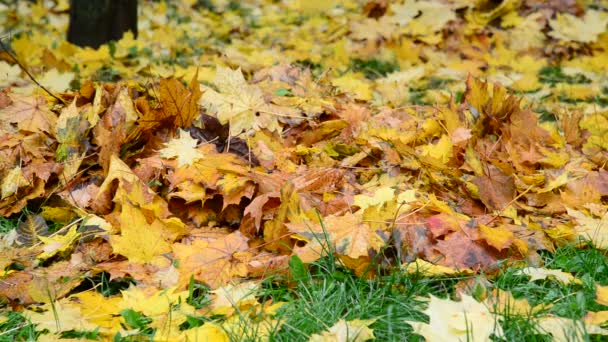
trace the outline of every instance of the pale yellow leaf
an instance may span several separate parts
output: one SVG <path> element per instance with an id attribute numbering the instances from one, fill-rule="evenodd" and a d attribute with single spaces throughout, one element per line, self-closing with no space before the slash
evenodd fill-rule
<path id="1" fill-rule="evenodd" d="M 203 158 L 204 154 L 200 150 L 196 149 L 198 142 L 196 139 L 192 138 L 189 132 L 179 129 L 179 138 L 175 138 L 166 143 L 164 148 L 160 150 L 160 156 L 163 158 L 176 158 L 178 163 L 178 167 L 181 167 L 185 165 L 191 165 L 196 161 Z"/>

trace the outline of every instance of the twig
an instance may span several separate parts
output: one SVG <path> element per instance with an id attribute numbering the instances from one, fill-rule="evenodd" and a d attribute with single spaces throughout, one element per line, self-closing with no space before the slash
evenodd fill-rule
<path id="1" fill-rule="evenodd" d="M 2 41 L 2 39 L 0 39 L 0 46 L 2 50 L 6 52 L 20 68 L 34 83 L 52 97 L 59 101 L 61 103 L 65 105 L 66 103 L 65 101 L 52 93 L 45 87 L 37 81 L 31 73 L 26 69 L 12 52 L 6 47 Z"/>

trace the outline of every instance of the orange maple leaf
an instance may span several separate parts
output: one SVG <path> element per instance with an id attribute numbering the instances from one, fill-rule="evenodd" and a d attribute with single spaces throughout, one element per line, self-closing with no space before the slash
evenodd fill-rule
<path id="1" fill-rule="evenodd" d="M 180 278 L 178 284 L 178 288 L 185 286 L 189 283 L 191 275 L 196 280 L 204 283 L 214 289 L 226 284 L 237 277 L 244 277 L 248 274 L 247 267 L 247 262 L 253 256 L 248 251 L 248 239 L 238 231 L 210 242 L 200 240 L 196 240 L 190 245 L 181 243 L 172 245 L 175 257 L 179 262 Z"/>

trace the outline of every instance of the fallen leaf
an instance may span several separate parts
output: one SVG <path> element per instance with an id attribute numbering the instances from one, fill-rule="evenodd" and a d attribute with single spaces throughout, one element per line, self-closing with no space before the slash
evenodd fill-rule
<path id="1" fill-rule="evenodd" d="M 593 334 L 604 335 L 608 335 L 608 330 L 598 327 L 600 326 L 588 324 L 583 321 L 579 321 L 561 317 L 546 316 L 535 320 L 536 323 L 541 332 L 551 335 L 553 341 L 558 342 L 581 341 L 585 339 L 584 336 Z"/>
<path id="2" fill-rule="evenodd" d="M 486 304 L 478 302 L 470 296 L 462 295 L 462 300 L 459 302 L 438 298 L 431 295 L 428 308 L 423 311 L 429 318 L 429 323 L 413 322 L 410 321 L 406 322 L 414 327 L 414 332 L 423 336 L 428 341 L 457 341 L 461 340 L 480 341 L 488 341 L 491 335 L 502 336 L 503 332 L 501 326 L 497 324 L 497 319 L 489 310 Z"/>
<path id="3" fill-rule="evenodd" d="M 130 262 L 137 263 L 148 263 L 153 261 L 155 257 L 171 252 L 171 245 L 166 236 L 165 226 L 160 220 L 156 219 L 151 223 L 148 223 L 144 214 L 139 209 L 128 203 L 124 203 L 122 209 L 120 216 L 120 235 L 111 235 L 110 239 L 113 249 L 116 254 L 120 254 L 128 258 Z"/>
<path id="4" fill-rule="evenodd" d="M 568 214 L 576 220 L 578 225 L 574 227 L 578 237 L 584 240 L 589 239 L 597 248 L 608 249 L 608 215 L 604 214 L 602 218 L 596 218 L 589 216 L 582 212 L 568 208 Z"/>
<path id="5" fill-rule="evenodd" d="M 525 275 L 530 276 L 530 281 L 533 281 L 541 279 L 554 279 L 564 284 L 568 284 L 573 283 L 578 284 L 582 284 L 581 280 L 576 278 L 571 274 L 560 270 L 556 270 L 541 268 L 530 267 L 526 267 L 517 271 L 515 274 L 521 275 Z"/>
<path id="6" fill-rule="evenodd" d="M 341 319 L 326 331 L 324 331 L 319 334 L 310 335 L 309 342 L 362 342 L 374 339 L 375 338 L 373 330 L 368 327 L 377 320 L 376 319 L 364 320 L 355 319 L 355 320 L 348 321 Z"/>
<path id="7" fill-rule="evenodd" d="M 580 18 L 568 13 L 557 13 L 556 19 L 548 21 L 552 29 L 548 34 L 554 38 L 566 41 L 572 41 L 586 43 L 593 42 L 597 40 L 599 34 L 605 32 L 606 25 L 608 24 L 608 16 L 605 12 L 594 10 L 587 10 L 584 17 Z"/>
<path id="8" fill-rule="evenodd" d="M 164 148 L 160 150 L 160 156 L 167 159 L 176 158 L 178 163 L 178 167 L 181 167 L 185 165 L 191 165 L 198 160 L 204 158 L 205 156 L 200 150 L 196 149 L 198 142 L 197 140 L 192 138 L 189 132 L 179 129 L 179 138 L 173 139 L 166 143 Z"/>
<path id="9" fill-rule="evenodd" d="M 608 286 L 606 286 L 596 285 L 596 301 L 598 304 L 608 306 Z"/>
<path id="10" fill-rule="evenodd" d="M 247 239 L 239 232 L 235 232 L 223 237 L 210 242 L 195 240 L 191 245 L 181 244 L 174 244 L 173 249 L 175 257 L 179 262 L 180 268 L 180 286 L 184 286 L 188 284 L 191 277 L 206 284 L 214 290 L 226 284 L 233 280 L 247 275 L 247 263 L 251 256 L 248 251 L 249 247 L 247 243 Z"/>

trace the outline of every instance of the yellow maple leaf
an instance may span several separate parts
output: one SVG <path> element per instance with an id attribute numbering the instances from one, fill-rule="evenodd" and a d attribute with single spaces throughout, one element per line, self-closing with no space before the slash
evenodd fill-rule
<path id="1" fill-rule="evenodd" d="M 477 25 L 486 25 L 493 20 L 500 17 L 516 11 L 520 5 L 521 0 L 511 0 L 501 1 L 500 3 L 496 3 L 486 0 L 475 1 L 474 10 L 467 13 L 467 19 L 474 21 Z"/>
<path id="2" fill-rule="evenodd" d="M 608 335 L 608 330 L 595 325 L 593 325 L 581 320 L 575 320 L 567 318 L 551 316 L 546 316 L 538 318 L 534 321 L 541 332 L 552 336 L 552 341 L 557 342 L 584 341 L 586 335 L 596 334 L 601 335 Z"/>
<path id="3" fill-rule="evenodd" d="M 374 339 L 375 338 L 373 330 L 368 327 L 376 321 L 376 319 L 361 320 L 357 319 L 348 321 L 341 319 L 327 330 L 319 334 L 310 335 L 309 342 L 362 342 Z"/>
<path id="4" fill-rule="evenodd" d="M 478 302 L 470 296 L 466 295 L 462 295 L 462 301 L 456 302 L 446 299 L 442 299 L 431 295 L 429 305 L 423 312 L 429 316 L 429 323 L 407 322 L 413 326 L 415 333 L 422 335 L 429 341 L 489 341 L 492 334 L 500 338 L 503 334 L 501 326 L 497 324 L 497 320 L 488 308 L 488 304 Z"/>
<path id="5" fill-rule="evenodd" d="M 365 194 L 354 195 L 354 201 L 353 205 L 359 207 L 362 211 L 369 207 L 374 206 L 380 205 L 389 201 L 393 200 L 395 197 L 395 189 L 389 186 L 384 186 L 386 187 L 381 187 L 375 190 L 372 196 Z"/>
<path id="6" fill-rule="evenodd" d="M 121 311 L 120 304 L 122 298 L 116 296 L 110 297 L 104 297 L 101 293 L 91 290 L 90 291 L 82 292 L 71 297 L 71 299 L 76 299 L 78 304 L 80 304 L 80 309 L 84 318 L 91 323 L 100 328 L 100 332 L 106 336 L 112 336 L 120 330 L 121 317 L 116 314 Z"/>
<path id="7" fill-rule="evenodd" d="M 230 284 L 222 286 L 215 290 L 211 291 L 212 295 L 212 304 L 211 302 L 212 313 L 218 315 L 230 316 L 235 312 L 246 312 L 248 308 L 257 304 L 256 294 L 259 288 L 259 284 L 255 282 L 249 281 L 234 285 Z"/>
<path id="8" fill-rule="evenodd" d="M 11 65 L 4 61 L 0 61 L 0 87 L 5 87 L 10 85 L 14 82 L 18 81 L 20 79 L 19 76 L 21 73 L 21 68 L 16 64 L 11 66 Z"/>
<path id="9" fill-rule="evenodd" d="M 600 311 L 596 312 L 588 311 L 584 318 L 585 323 L 589 325 L 593 325 L 600 326 L 605 325 L 608 321 L 608 311 Z"/>
<path id="10" fill-rule="evenodd" d="M 371 85 L 365 78 L 361 73 L 348 73 L 338 77 L 331 80 L 332 84 L 337 87 L 342 91 L 348 93 L 352 93 L 356 99 L 367 101 L 372 99 L 372 95 Z"/>
<path id="11" fill-rule="evenodd" d="M 39 80 L 39 82 L 51 91 L 56 92 L 64 92 L 70 88 L 70 83 L 74 80 L 75 74 L 71 72 L 60 72 L 54 68 L 45 73 Z"/>
<path id="12" fill-rule="evenodd" d="M 510 49 L 517 51 L 525 51 L 531 48 L 537 48 L 542 47 L 546 38 L 542 30 L 545 25 L 541 23 L 543 14 L 540 12 L 534 12 L 523 18 L 518 24 L 508 31 L 507 39 L 507 43 Z M 515 13 L 514 11 L 509 13 Z"/>
<path id="13" fill-rule="evenodd" d="M 368 18 L 364 18 L 360 20 L 354 21 L 350 24 L 351 33 L 350 37 L 356 40 L 366 40 L 374 42 L 390 38 L 395 31 L 396 27 L 390 20 L 389 18 L 382 17 L 378 19 Z"/>
<path id="14" fill-rule="evenodd" d="M 38 329 L 42 330 L 46 329 L 54 334 L 64 331 L 74 330 L 81 331 L 89 331 L 93 330 L 97 327 L 87 320 L 87 319 L 82 313 L 80 305 L 69 301 L 69 299 L 63 299 L 52 303 L 48 303 L 43 306 L 43 312 L 36 312 L 28 310 L 23 311 L 24 316 L 28 318 L 32 323 L 36 324 Z"/>
<path id="15" fill-rule="evenodd" d="M 323 218 L 323 225 L 319 224 L 301 223 L 287 223 L 286 225 L 290 231 L 296 233 L 310 243 L 310 246 L 316 249 L 317 243 L 323 244 L 329 241 L 332 245 L 336 253 L 355 259 L 362 257 L 368 257 L 370 250 L 379 251 L 384 244 L 383 239 L 367 224 L 362 222 L 362 216 L 348 213 L 342 216 L 335 216 L 331 215 Z"/>
<path id="16" fill-rule="evenodd" d="M 149 326 L 157 330 L 156 336 L 161 340 L 175 340 L 180 336 L 181 332 L 179 327 L 187 320 L 188 316 L 195 316 L 195 309 L 190 305 L 186 303 L 188 296 L 188 291 L 179 291 L 174 287 L 163 289 L 157 289 L 152 287 L 144 288 L 135 286 L 131 286 L 129 289 L 122 291 L 122 302 L 119 304 L 121 309 L 131 309 L 135 311 L 140 312 L 152 320 Z"/>
<path id="17" fill-rule="evenodd" d="M 57 235 L 49 237 L 43 236 L 37 236 L 43 244 L 43 252 L 36 257 L 41 260 L 45 260 L 53 256 L 67 251 L 72 248 L 73 243 L 80 237 L 80 233 L 77 232 L 78 226 L 74 224 L 65 235 Z"/>
<path id="18" fill-rule="evenodd" d="M 589 9 L 585 13 L 584 17 L 580 18 L 568 13 L 557 13 L 556 19 L 549 20 L 549 25 L 552 29 L 548 34 L 557 39 L 564 41 L 571 41 L 585 43 L 595 42 L 600 34 L 605 32 L 608 21 L 608 14 L 602 11 Z"/>
<path id="19" fill-rule="evenodd" d="M 453 144 L 449 136 L 444 134 L 436 143 L 428 144 L 420 147 L 421 154 L 424 158 L 423 160 L 436 167 L 444 168 L 449 161 L 453 155 Z"/>
<path id="20" fill-rule="evenodd" d="M 120 304 L 120 309 L 132 309 L 141 312 L 145 315 L 150 317 L 163 314 L 169 312 L 174 304 L 185 302 L 188 296 L 188 291 L 178 291 L 176 287 L 172 287 L 167 289 L 143 288 L 135 286 L 131 286 L 126 290 L 121 291 L 122 295 L 122 301 Z"/>
<path id="21" fill-rule="evenodd" d="M 596 302 L 599 304 L 603 305 L 608 306 L 608 286 L 606 286 L 596 285 Z"/>
<path id="22" fill-rule="evenodd" d="M 171 252 L 171 244 L 167 241 L 166 236 L 167 232 L 164 225 L 160 220 L 156 219 L 150 225 L 147 221 L 145 216 L 140 210 L 127 202 L 123 204 L 122 211 L 120 215 L 121 227 L 120 225 L 121 235 L 114 235 L 110 236 L 110 242 L 115 253 L 120 254 L 128 258 L 130 262 L 137 263 L 145 263 L 152 262 L 154 258 L 165 253 Z"/>
<path id="23" fill-rule="evenodd" d="M 110 159 L 108 174 L 104 181 L 100 186 L 96 198 L 98 198 L 102 195 L 109 190 L 114 180 L 117 180 L 121 183 L 125 182 L 134 183 L 140 182 L 139 177 L 132 171 L 130 167 L 123 162 L 118 156 L 112 155 Z"/>
<path id="24" fill-rule="evenodd" d="M 534 281 L 539 279 L 543 279 L 552 278 L 564 284 L 576 283 L 577 284 L 582 284 L 581 280 L 576 278 L 570 273 L 564 272 L 560 270 L 541 268 L 531 267 L 527 267 L 516 271 L 518 272 L 514 273 L 519 275 L 523 274 L 524 275 L 530 276 L 530 281 Z"/>
<path id="25" fill-rule="evenodd" d="M 198 141 L 191 137 L 190 133 L 179 128 L 179 138 L 175 138 L 166 143 L 164 148 L 159 151 L 162 158 L 176 158 L 178 163 L 178 167 L 191 164 L 205 156 L 201 151 L 196 148 Z"/>
<path id="26" fill-rule="evenodd" d="M 600 148 L 604 150 L 608 150 L 608 111 L 598 112 L 594 110 L 594 112 L 584 116 L 580 121 L 579 126 L 583 129 L 587 130 L 590 134 L 586 141 L 584 146 L 587 148 Z"/>
<path id="27" fill-rule="evenodd" d="M 215 114 L 222 124 L 230 123 L 231 134 L 235 135 L 251 129 L 256 129 L 265 128 L 271 131 L 275 131 L 280 132 L 281 129 L 278 122 L 276 113 L 265 102 L 262 91 L 258 86 L 248 84 L 243 75 L 240 69 L 234 70 L 223 67 L 218 67 L 216 77 L 213 83 L 219 91 L 209 87 L 203 86 L 204 92 L 198 103 L 205 107 L 211 113 Z"/>
<path id="28" fill-rule="evenodd" d="M 608 249 L 608 215 L 605 215 L 601 218 L 596 218 L 587 215 L 583 212 L 567 208 L 568 215 L 574 218 L 578 224 L 575 228 L 578 237 L 585 239 L 589 239 L 597 248 L 604 249 Z"/>
<path id="29" fill-rule="evenodd" d="M 514 239 L 514 233 L 511 231 L 503 227 L 491 227 L 481 224 L 480 223 L 479 228 L 481 237 L 491 246 L 495 248 L 500 251 L 501 250 L 509 247 L 513 243 Z"/>
<path id="30" fill-rule="evenodd" d="M 450 6 L 438 1 L 428 1 L 406 0 L 403 6 L 410 6 L 417 12 L 417 16 L 409 22 L 405 29 L 406 32 L 415 36 L 432 36 L 439 31 L 450 21 L 456 19 L 456 15 Z M 425 42 L 429 42 L 426 39 Z"/>
<path id="31" fill-rule="evenodd" d="M 474 271 L 469 269 L 457 269 L 450 267 L 440 265 L 436 265 L 427 261 L 418 258 L 414 261 L 407 264 L 403 269 L 404 272 L 409 274 L 418 273 L 426 277 L 442 277 L 449 276 L 466 275 L 470 275 L 474 274 Z"/>
<path id="32" fill-rule="evenodd" d="M 22 169 L 19 165 L 5 174 L 1 184 L 1 192 L 2 194 L 1 199 L 4 199 L 15 194 L 19 188 L 30 185 L 23 175 Z"/>
<path id="33" fill-rule="evenodd" d="M 134 35 L 132 31 L 127 31 L 129 32 L 124 33 L 121 39 L 116 42 L 115 46 L 116 50 L 114 53 L 114 58 L 120 59 L 121 58 L 126 58 L 130 54 L 133 49 L 138 50 L 144 47 L 144 43 L 140 40 L 134 39 Z"/>
<path id="34" fill-rule="evenodd" d="M 226 331 L 219 326 L 210 322 L 207 322 L 201 326 L 189 329 L 183 331 L 180 340 L 183 341 L 202 341 L 225 342 L 229 342 L 230 339 Z"/>
<path id="35" fill-rule="evenodd" d="M 528 316 L 532 314 L 548 308 L 551 304 L 542 304 L 532 307 L 526 298 L 516 299 L 511 292 L 498 289 L 492 291 L 493 296 L 488 299 L 493 303 L 492 310 L 495 314 L 499 314 L 505 316 L 517 315 Z"/>

